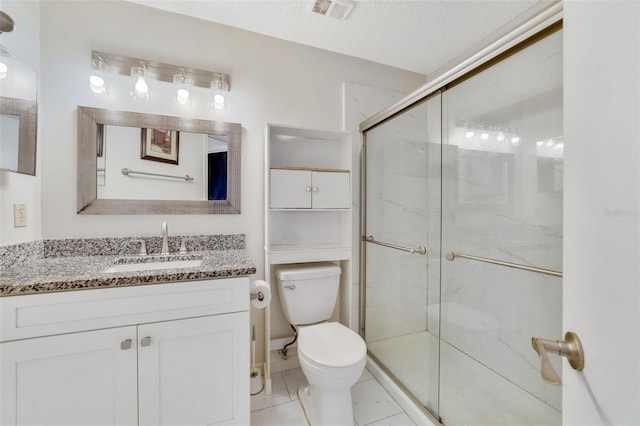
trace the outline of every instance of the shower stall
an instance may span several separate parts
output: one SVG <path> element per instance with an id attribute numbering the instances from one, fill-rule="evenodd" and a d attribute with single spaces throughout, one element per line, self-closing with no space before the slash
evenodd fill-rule
<path id="1" fill-rule="evenodd" d="M 532 336 L 562 335 L 562 227 L 563 215 L 562 24 L 557 20 L 532 36 L 528 35 L 481 64 L 402 102 L 393 110 L 373 117 L 362 124 L 361 329 L 371 358 L 419 405 L 446 425 L 561 425 L 561 389 L 541 380 L 540 360 L 531 343 Z M 553 367 L 561 373 L 560 357 L 552 357 Z"/>

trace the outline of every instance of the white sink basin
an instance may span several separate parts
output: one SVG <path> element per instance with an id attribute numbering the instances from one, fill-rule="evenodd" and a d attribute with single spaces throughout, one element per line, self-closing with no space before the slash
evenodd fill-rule
<path id="1" fill-rule="evenodd" d="M 197 267 L 202 264 L 202 260 L 177 260 L 175 261 L 165 261 L 141 263 L 133 263 L 113 265 L 101 271 L 101 273 L 110 273 L 124 272 L 145 271 L 170 269 L 191 268 Z"/>

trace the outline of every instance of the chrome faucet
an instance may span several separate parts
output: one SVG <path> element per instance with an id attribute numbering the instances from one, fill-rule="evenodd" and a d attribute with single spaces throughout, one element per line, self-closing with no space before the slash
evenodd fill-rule
<path id="1" fill-rule="evenodd" d="M 161 255 L 169 255 L 168 238 L 168 228 L 167 223 L 165 220 L 162 224 L 162 237 L 163 241 L 162 244 Z"/>

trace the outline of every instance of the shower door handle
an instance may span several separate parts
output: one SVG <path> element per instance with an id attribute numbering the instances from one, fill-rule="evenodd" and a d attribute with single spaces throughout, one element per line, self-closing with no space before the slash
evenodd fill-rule
<path id="1" fill-rule="evenodd" d="M 567 358 L 571 367 L 578 371 L 582 371 L 584 367 L 584 354 L 581 342 L 577 335 L 573 332 L 567 332 L 565 335 L 565 340 L 552 340 L 536 337 L 532 337 L 531 341 L 533 348 L 540 356 L 541 364 L 541 376 L 545 382 L 555 385 L 561 385 L 562 381 L 554 369 L 549 360 L 548 353 L 556 354 Z"/>
<path id="2" fill-rule="evenodd" d="M 411 253 L 412 254 L 427 255 L 428 249 L 424 246 L 419 246 L 414 248 L 401 246 L 396 244 L 375 240 L 374 236 L 362 236 L 361 239 L 366 242 L 379 245 L 386 247 Z"/>

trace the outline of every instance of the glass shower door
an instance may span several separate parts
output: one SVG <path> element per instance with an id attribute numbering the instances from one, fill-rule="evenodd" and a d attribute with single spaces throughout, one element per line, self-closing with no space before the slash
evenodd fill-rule
<path id="1" fill-rule="evenodd" d="M 368 240 L 364 245 L 365 267 L 365 338 L 370 355 L 420 404 L 437 416 L 438 412 L 440 259 L 441 153 L 441 96 L 437 94 L 390 120 L 379 125 L 365 134 L 366 194 L 364 233 Z"/>
<path id="2" fill-rule="evenodd" d="M 562 281 L 560 277 L 492 264 L 465 255 L 558 271 L 562 270 L 563 170 L 562 93 L 562 33 L 557 31 L 443 92 L 443 160 L 442 249 L 446 259 L 442 264 L 440 415 L 448 425 L 561 425 L 561 388 L 547 384 L 540 378 L 540 360 L 531 345 L 531 336 L 562 336 Z M 562 366 L 560 357 L 551 357 L 555 369 L 560 373 Z"/>

